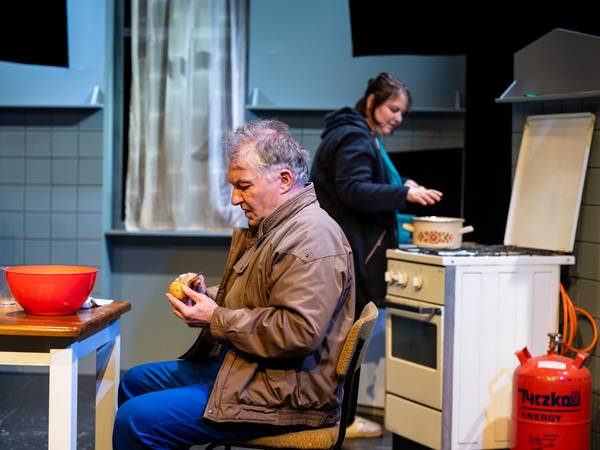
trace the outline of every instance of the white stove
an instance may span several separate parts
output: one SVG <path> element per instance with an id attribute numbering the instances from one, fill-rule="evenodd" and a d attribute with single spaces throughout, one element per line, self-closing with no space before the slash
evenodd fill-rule
<path id="1" fill-rule="evenodd" d="M 434 449 L 488 449 L 509 447 L 512 374 L 518 362 L 513 354 L 517 350 L 527 345 L 534 355 L 543 353 L 546 346 L 546 333 L 557 329 L 560 266 L 574 264 L 573 255 L 560 254 L 493 256 L 465 256 L 459 251 L 454 255 L 424 253 L 409 250 L 388 250 L 386 349 L 386 389 L 385 426 L 394 433 Z"/>
<path id="2" fill-rule="evenodd" d="M 560 266 L 575 264 L 572 252 L 594 118 L 593 114 L 564 114 L 548 116 L 531 116 L 526 121 L 513 188 L 504 245 L 484 246 L 465 244 L 462 248 L 453 250 L 432 250 L 409 246 L 388 250 L 387 289 L 385 427 L 394 433 L 393 449 L 410 448 L 409 440 L 433 449 L 454 450 L 509 448 L 512 382 L 513 373 L 518 362 L 513 352 L 527 346 L 534 355 L 545 353 L 548 332 L 557 330 L 560 275 Z"/>

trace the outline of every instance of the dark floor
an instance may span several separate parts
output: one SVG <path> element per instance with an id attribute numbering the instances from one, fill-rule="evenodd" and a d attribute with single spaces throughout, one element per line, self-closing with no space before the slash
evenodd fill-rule
<path id="1" fill-rule="evenodd" d="M 17 450 L 46 449 L 48 433 L 48 376 L 43 374 L 0 373 L 0 450 Z M 77 449 L 82 450 L 92 450 L 94 446 L 94 425 L 95 384 L 93 376 L 80 375 L 78 381 L 79 385 L 78 408 L 78 428 Z M 372 439 L 360 439 L 346 440 L 344 448 L 348 450 L 375 450 L 392 449 L 392 436 L 387 430 L 382 438 Z M 369 417 L 373 420 L 381 421 L 380 417 Z"/>

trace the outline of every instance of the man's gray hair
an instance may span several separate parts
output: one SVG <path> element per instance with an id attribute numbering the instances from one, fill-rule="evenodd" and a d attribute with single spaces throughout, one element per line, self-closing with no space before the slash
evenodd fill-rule
<path id="1" fill-rule="evenodd" d="M 309 169 L 308 165 L 309 159 L 308 153 L 289 133 L 288 125 L 278 120 L 270 119 L 246 122 L 229 135 L 225 143 L 226 156 L 229 164 L 251 168 L 260 172 L 264 173 L 272 169 L 285 168 L 292 172 L 295 185 L 305 185 L 308 180 Z"/>

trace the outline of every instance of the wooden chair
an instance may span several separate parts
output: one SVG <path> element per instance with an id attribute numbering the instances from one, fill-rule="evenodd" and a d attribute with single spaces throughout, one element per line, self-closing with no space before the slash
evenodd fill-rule
<path id="1" fill-rule="evenodd" d="M 341 450 L 345 435 L 355 371 L 360 367 L 366 349 L 371 336 L 372 330 L 377 320 L 378 310 L 374 303 L 370 302 L 364 308 L 359 318 L 354 324 L 350 330 L 337 363 L 336 374 L 344 383 L 344 390 L 340 420 L 335 426 L 324 428 L 317 428 L 298 432 L 294 432 L 273 436 L 267 436 L 245 441 L 228 441 L 212 442 L 206 446 L 206 450 L 212 450 L 221 446 L 228 450 L 233 446 L 237 447 L 268 450 L 277 449 L 320 450 Z"/>

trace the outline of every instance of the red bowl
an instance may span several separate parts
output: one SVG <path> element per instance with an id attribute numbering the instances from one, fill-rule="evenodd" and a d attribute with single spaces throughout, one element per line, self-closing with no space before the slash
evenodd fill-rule
<path id="1" fill-rule="evenodd" d="M 14 298 L 27 313 L 35 315 L 62 315 L 71 314 L 78 310 L 91 293 L 95 282 L 97 272 L 97 268 L 78 266 L 43 265 L 23 266 L 5 267 L 7 284 Z"/>

